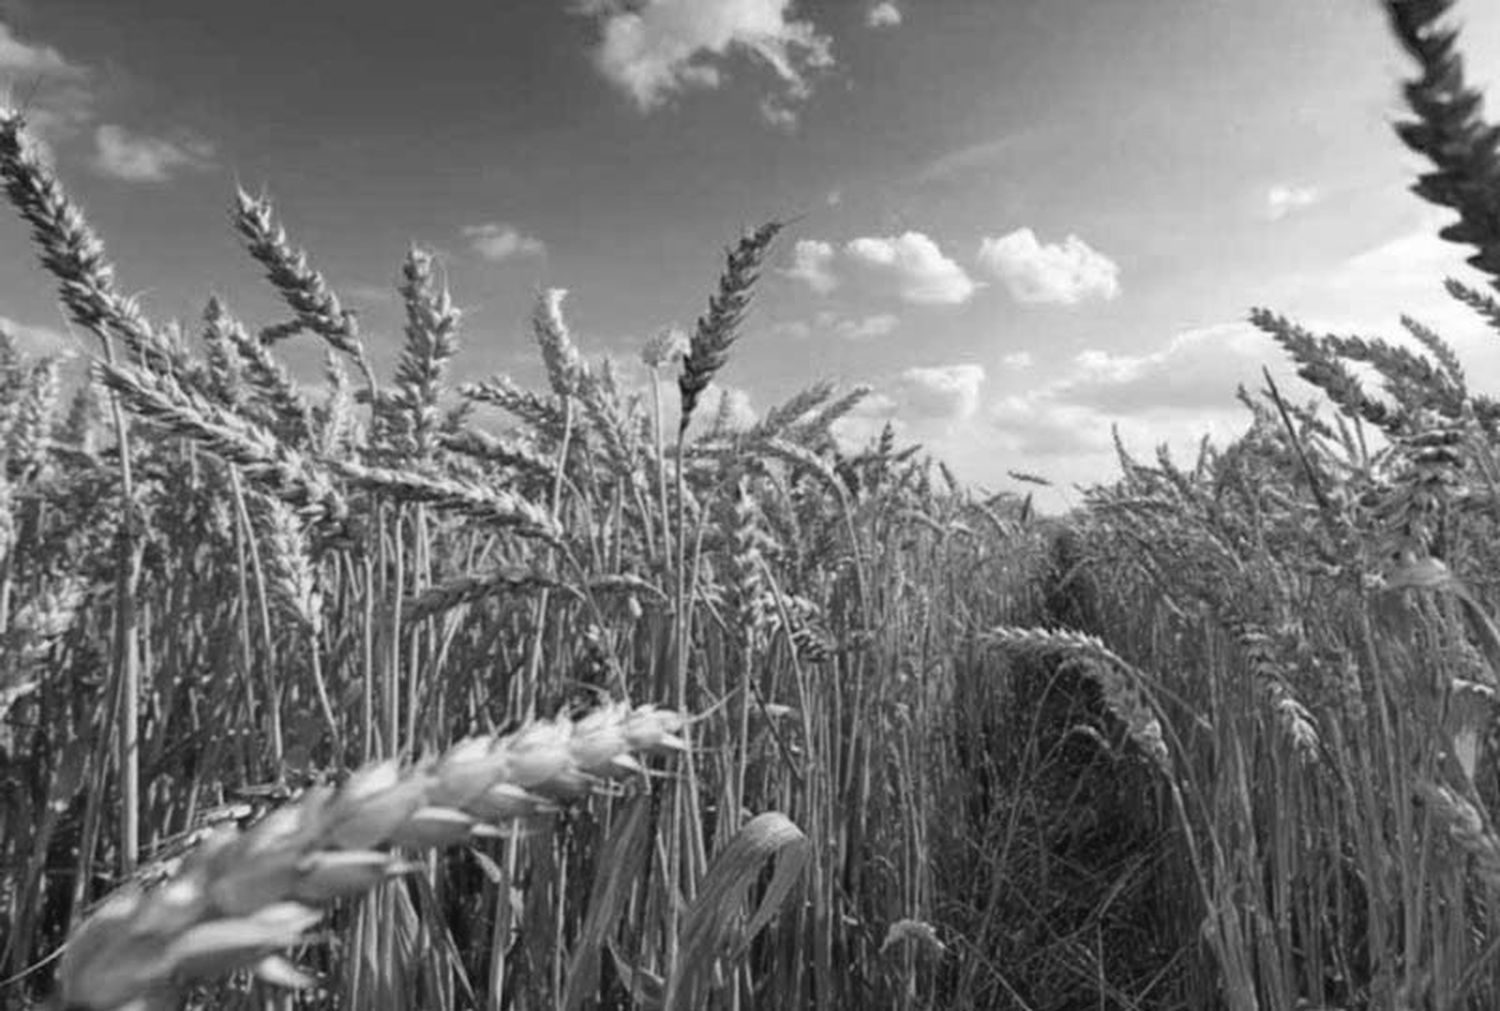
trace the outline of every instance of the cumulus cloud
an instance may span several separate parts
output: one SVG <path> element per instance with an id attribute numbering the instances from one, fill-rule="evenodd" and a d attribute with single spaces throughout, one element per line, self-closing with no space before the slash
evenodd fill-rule
<path id="1" fill-rule="evenodd" d="M 469 226 L 462 229 L 463 236 L 469 239 L 471 248 L 479 255 L 488 260 L 498 262 L 517 256 L 537 256 L 545 254 L 546 246 L 540 239 L 524 234 L 511 224 L 492 222 L 479 225 Z"/>
<path id="2" fill-rule="evenodd" d="M 887 237 L 863 237 L 852 240 L 844 248 L 846 255 L 863 266 L 894 281 L 899 298 L 917 304 L 960 304 L 972 297 L 979 287 L 957 263 L 943 254 L 937 244 L 924 233 L 909 231 L 899 236 Z"/>
<path id="3" fill-rule="evenodd" d="M 1266 193 L 1265 209 L 1268 218 L 1273 221 L 1279 220 L 1298 210 L 1311 206 L 1321 198 L 1321 193 L 1317 188 L 1282 185 L 1274 185 Z"/>
<path id="4" fill-rule="evenodd" d="M 1034 357 L 1028 352 L 1022 351 L 1006 354 L 1002 359 L 1002 364 L 1010 368 L 1018 369 L 1029 368 L 1034 364 Z"/>
<path id="5" fill-rule="evenodd" d="M 831 41 L 809 21 L 792 16 L 792 0 L 583 0 L 574 4 L 575 12 L 594 17 L 600 25 L 601 39 L 593 55 L 596 66 L 604 77 L 627 94 L 642 113 L 656 109 L 675 94 L 694 88 L 713 89 L 723 82 L 722 62 L 732 54 L 748 55 L 773 72 L 780 86 L 778 95 L 762 106 L 762 114 L 783 125 L 795 118 L 794 105 L 811 95 L 811 74 L 832 66 Z"/>
<path id="6" fill-rule="evenodd" d="M 787 276 L 805 283 L 814 291 L 820 294 L 827 294 L 837 286 L 838 280 L 831 271 L 835 253 L 834 247 L 830 243 L 818 240 L 802 239 L 794 245 L 792 266 L 784 272 Z"/>
<path id="7" fill-rule="evenodd" d="M 214 147 L 206 141 L 191 139 L 179 142 L 133 133 L 116 124 L 103 124 L 96 129 L 94 167 L 101 174 L 132 183 L 156 183 L 168 181 L 181 169 L 201 170 L 213 165 Z"/>
<path id="8" fill-rule="evenodd" d="M 907 417 L 922 420 L 961 421 L 975 416 L 980 404 L 980 395 L 986 376 L 985 368 L 976 364 L 956 364 L 951 365 L 909 368 L 900 374 L 895 387 L 898 410 Z"/>
<path id="9" fill-rule="evenodd" d="M 1022 228 L 1001 237 L 983 239 L 979 252 L 980 264 L 1004 283 L 1013 297 L 1019 302 L 1073 305 L 1089 298 L 1114 299 L 1119 293 L 1119 266 L 1108 257 L 1096 251 L 1075 235 L 1069 235 L 1062 244 L 1042 244 L 1031 228 Z"/>
<path id="10" fill-rule="evenodd" d="M 1242 434 L 1252 418 L 1232 396 L 1237 385 L 1260 389 L 1264 365 L 1285 395 L 1299 403 L 1318 396 L 1272 339 L 1244 321 L 1226 321 L 1171 333 L 1146 345 L 1097 344 L 1062 360 L 1046 361 L 1038 350 L 1034 368 L 1022 373 L 1024 350 L 999 348 L 984 382 L 967 381 L 963 373 L 894 376 L 879 385 L 882 399 L 844 425 L 856 445 L 877 432 L 886 419 L 895 419 L 903 438 L 914 438 L 966 479 L 1000 488 L 1014 487 L 1004 477 L 1006 470 L 1036 472 L 1053 480 L 1057 487 L 1036 491 L 1038 506 L 1051 511 L 1077 503 L 1073 486 L 1113 481 L 1118 475 L 1110 428 L 1117 425 L 1125 445 L 1136 457 L 1149 460 L 1156 446 L 1166 443 L 1179 463 L 1189 467 L 1205 433 L 1220 447 Z M 1499 392 L 1500 348 L 1486 322 L 1445 295 L 1440 281 L 1449 274 L 1481 287 L 1484 279 L 1462 263 L 1468 248 L 1436 239 L 1435 230 L 1453 219 L 1447 210 L 1346 260 L 1278 282 L 1264 301 L 1314 332 L 1355 333 L 1412 345 L 1397 322 L 1403 311 L 1433 325 L 1454 344 L 1478 392 Z"/>
<path id="11" fill-rule="evenodd" d="M 866 15 L 866 23 L 867 27 L 879 29 L 900 26 L 903 20 L 902 12 L 896 4 L 890 0 L 883 0 L 868 8 Z"/>

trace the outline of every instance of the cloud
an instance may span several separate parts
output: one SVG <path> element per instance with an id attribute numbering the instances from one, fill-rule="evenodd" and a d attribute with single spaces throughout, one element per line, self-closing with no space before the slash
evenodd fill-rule
<path id="1" fill-rule="evenodd" d="M 828 336 L 840 340 L 858 342 L 886 336 L 894 332 L 901 322 L 896 315 L 885 313 L 856 318 L 843 316 L 830 310 L 818 313 L 812 320 L 798 320 L 779 324 L 774 328 L 774 332 L 799 340 Z"/>
<path id="2" fill-rule="evenodd" d="M 896 408 L 903 416 L 918 420 L 962 421 L 974 416 L 980 405 L 980 392 L 986 378 L 985 368 L 976 364 L 956 364 L 952 365 L 910 368 L 901 373 L 895 385 Z"/>
<path id="3" fill-rule="evenodd" d="M 512 225 L 492 222 L 479 225 L 467 226 L 462 229 L 462 235 L 470 240 L 470 247 L 482 257 L 495 263 L 517 256 L 538 256 L 546 254 L 546 245 L 539 239 L 522 233 Z"/>
<path id="4" fill-rule="evenodd" d="M 694 88 L 715 89 L 723 82 L 722 62 L 731 53 L 748 55 L 772 71 L 780 84 L 778 95 L 761 109 L 784 123 L 795 105 L 811 95 L 810 74 L 833 66 L 830 37 L 819 33 L 812 22 L 791 16 L 792 0 L 584 0 L 573 5 L 574 12 L 597 19 L 602 36 L 593 56 L 598 71 L 627 94 L 642 113 L 658 108 L 675 94 Z"/>
<path id="5" fill-rule="evenodd" d="M 892 0 L 883 0 L 869 8 L 866 14 L 866 26 L 875 29 L 901 26 L 903 19 L 902 12 Z"/>
<path id="6" fill-rule="evenodd" d="M 1027 467 L 1040 467 L 1072 481 L 1105 481 L 1114 468 L 1111 427 L 1118 424 L 1127 444 L 1138 454 L 1148 454 L 1163 441 L 1186 453 L 1205 432 L 1221 446 L 1249 424 L 1249 415 L 1233 396 L 1238 384 L 1253 390 L 1260 386 L 1262 365 L 1269 368 L 1280 389 L 1301 399 L 1294 368 L 1269 337 L 1247 322 L 1227 322 L 1181 331 L 1154 349 L 1129 354 L 1090 348 L 1075 355 L 1062 375 L 1042 385 L 1016 389 L 988 403 L 981 422 L 992 427 L 987 434 L 968 433 L 968 441 L 982 442 L 995 451 L 1021 456 Z"/>
<path id="7" fill-rule="evenodd" d="M 31 355 L 56 355 L 71 356 L 74 342 L 67 334 L 60 330 L 49 327 L 24 324 L 11 318 L 0 315 L 0 331 L 9 335 L 23 353 Z"/>
<path id="8" fill-rule="evenodd" d="M 1291 381 L 1295 373 L 1273 340 L 1248 322 L 1229 322 L 1191 329 L 1178 333 L 1156 350 L 1131 355 L 1095 349 L 1083 350 L 1073 358 L 1071 371 L 1044 391 L 1049 401 L 1088 408 L 1113 416 L 1138 415 L 1161 409 L 1206 412 L 1235 405 L 1234 392 L 1239 382 L 1251 387 L 1259 381 L 1261 364 L 1270 365 L 1279 385 Z"/>
<path id="9" fill-rule="evenodd" d="M 1351 256 L 1329 274 L 1307 278 L 1310 288 L 1335 289 L 1341 296 L 1354 292 L 1387 295 L 1379 302 L 1388 304 L 1415 296 L 1438 296 L 1446 300 L 1441 290 L 1444 277 L 1455 276 L 1469 283 L 1484 284 L 1477 273 L 1463 261 L 1475 252 L 1472 247 L 1439 238 L 1438 231 L 1457 219 L 1451 211 L 1435 210 L 1423 216 L 1423 224 L 1411 232 L 1396 236 Z"/>
<path id="10" fill-rule="evenodd" d="M 850 411 L 834 422 L 830 430 L 842 449 L 852 453 L 858 452 L 871 444 L 888 424 L 899 437 L 910 427 L 896 414 L 899 406 L 894 398 L 882 392 L 871 392 Z"/>
<path id="11" fill-rule="evenodd" d="M 895 280 L 898 296 L 905 301 L 917 304 L 960 304 L 967 301 L 980 288 L 957 263 L 942 254 L 937 244 L 923 233 L 909 231 L 898 237 L 861 237 L 848 242 L 844 248 L 847 256 L 871 270 Z"/>
<path id="12" fill-rule="evenodd" d="M 741 431 L 754 425 L 758 419 L 750 394 L 741 388 L 714 383 L 709 386 L 700 405 L 694 410 L 693 423 L 700 431 L 705 430 L 718 418 L 723 417 L 731 430 Z"/>
<path id="13" fill-rule="evenodd" d="M 1036 490 L 1038 506 L 1050 512 L 1078 503 L 1073 486 L 1113 481 L 1119 476 L 1110 431 L 1116 425 L 1129 452 L 1149 462 L 1157 445 L 1167 444 L 1179 465 L 1190 467 L 1204 434 L 1221 448 L 1244 432 L 1252 417 L 1233 397 L 1237 384 L 1258 391 L 1265 366 L 1284 395 L 1298 403 L 1324 399 L 1315 388 L 1296 376 L 1294 365 L 1269 336 L 1241 319 L 1163 333 L 1161 340 L 1146 345 L 1097 344 L 1057 362 L 1035 347 L 1036 366 L 1021 373 L 1023 350 L 997 348 L 994 361 L 982 359 L 988 375 L 966 404 L 962 376 L 949 373 L 946 384 L 931 377 L 896 376 L 881 384 L 883 399 L 842 426 L 854 445 L 862 444 L 891 417 L 904 438 L 915 439 L 964 478 L 995 488 L 1014 488 L 1003 476 L 1008 469 L 1038 473 L 1056 482 L 1057 488 Z M 1500 393 L 1500 345 L 1492 328 L 1443 292 L 1441 280 L 1450 274 L 1482 289 L 1485 280 L 1462 262 L 1469 248 L 1437 239 L 1435 230 L 1453 219 L 1452 211 L 1433 212 L 1417 226 L 1348 257 L 1296 277 L 1277 279 L 1262 296 L 1265 304 L 1313 331 L 1380 337 L 1417 349 L 1398 324 L 1403 311 L 1435 327 L 1457 350 L 1476 392 Z"/>
<path id="14" fill-rule="evenodd" d="M 1273 221 L 1279 220 L 1298 210 L 1311 206 L 1321 199 L 1321 193 L 1316 187 L 1300 187 L 1284 185 L 1275 185 L 1268 190 L 1266 196 L 1266 213 L 1268 218 Z"/>
<path id="15" fill-rule="evenodd" d="M 1157 444 L 1166 443 L 1188 464 L 1202 434 L 1209 433 L 1220 446 L 1243 431 L 1251 417 L 1233 397 L 1235 384 L 1257 385 L 1261 361 L 1269 361 L 1279 384 L 1291 376 L 1291 367 L 1277 365 L 1275 344 L 1246 323 L 1226 323 L 1178 333 L 1157 347 L 1136 352 L 1093 350 L 1077 354 L 1051 381 L 1013 371 L 1032 367 L 1031 355 L 1021 350 L 1007 353 L 995 375 L 979 364 L 958 364 L 909 369 L 880 384 L 879 393 L 840 429 L 840 438 L 853 447 L 864 444 L 890 419 L 902 439 L 915 439 L 965 479 L 998 488 L 1016 488 L 1004 475 L 1008 468 L 1038 473 L 1058 483 L 1058 488 L 1036 491 L 1038 505 L 1050 511 L 1068 507 L 1076 497 L 1071 486 L 1108 482 L 1118 476 L 1110 428 L 1117 424 L 1127 445 L 1137 456 L 1149 458 Z"/>
<path id="16" fill-rule="evenodd" d="M 1076 304 L 1088 298 L 1113 299 L 1120 293 L 1119 266 L 1108 257 L 1094 250 L 1078 237 L 1071 234 L 1062 244 L 1041 244 L 1031 228 L 1022 228 L 1001 237 L 983 239 L 978 256 L 982 266 L 1003 282 L 1016 300 L 1025 303 Z"/>
<path id="17" fill-rule="evenodd" d="M 1398 321 L 1405 313 L 1435 330 L 1452 346 L 1466 368 L 1471 384 L 1479 393 L 1500 394 L 1500 362 L 1500 341 L 1482 318 L 1446 293 L 1442 281 L 1449 276 L 1484 292 L 1488 280 L 1463 260 L 1474 252 L 1471 247 L 1439 239 L 1436 231 L 1456 219 L 1452 211 L 1432 210 L 1423 215 L 1421 225 L 1349 257 L 1329 270 L 1307 272 L 1293 279 L 1281 295 L 1270 300 L 1269 307 L 1316 333 L 1332 332 L 1384 338 L 1415 347 Z M 1312 390 L 1300 381 L 1296 387 Z"/>
<path id="18" fill-rule="evenodd" d="M 899 325 L 899 318 L 892 313 L 867 316 L 860 319 L 847 318 L 837 320 L 832 329 L 835 336 L 843 340 L 856 341 L 868 340 L 889 335 L 895 331 Z"/>
<path id="19" fill-rule="evenodd" d="M 835 254 L 834 248 L 830 243 L 817 240 L 803 239 L 797 241 L 793 251 L 793 266 L 783 272 L 789 277 L 802 281 L 819 294 L 827 294 L 837 287 L 838 281 L 831 269 Z"/>
<path id="20" fill-rule="evenodd" d="M 90 73 L 88 69 L 67 59 L 54 47 L 18 39 L 10 27 L 0 20 L 0 84 L 8 84 L 11 98 L 26 103 L 25 117 L 32 136 L 39 140 L 59 140 L 72 135 L 93 118 L 94 94 L 88 83 Z"/>
<path id="21" fill-rule="evenodd" d="M 992 168 L 1009 159 L 1022 155 L 1034 155 L 1042 151 L 1059 133 L 1059 127 L 1050 124 L 1030 126 L 994 139 L 973 143 L 944 153 L 926 163 L 915 172 L 912 180 L 919 184 L 948 182 L 980 169 Z"/>
<path id="22" fill-rule="evenodd" d="M 134 183 L 154 183 L 168 181 L 178 169 L 202 170 L 211 166 L 215 148 L 206 141 L 190 139 L 180 143 L 143 135 L 133 134 L 116 124 L 101 124 L 95 132 L 96 151 L 93 166 L 101 174 Z"/>
<path id="23" fill-rule="evenodd" d="M 757 106 L 763 120 L 770 126 L 790 133 L 797 127 L 799 120 L 798 112 L 795 107 L 784 100 L 769 96 L 762 99 Z"/>
<path id="24" fill-rule="evenodd" d="M 28 77 L 34 75 L 69 77 L 84 77 L 84 69 L 67 61 L 54 47 L 23 42 L 17 38 L 6 24 L 0 21 L 0 73 L 8 77 Z"/>

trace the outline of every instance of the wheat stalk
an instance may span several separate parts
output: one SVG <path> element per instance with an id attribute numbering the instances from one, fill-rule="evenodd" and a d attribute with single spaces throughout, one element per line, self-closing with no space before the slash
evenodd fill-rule
<path id="1" fill-rule="evenodd" d="M 476 736 L 458 742 L 439 758 L 404 768 L 393 759 L 364 767 L 339 788 L 318 787 L 245 831 L 225 829 L 203 841 L 162 884 L 150 890 L 130 885 L 108 898 L 68 941 L 58 973 L 64 1005 L 95 1011 L 146 1011 L 167 1006 L 184 984 L 252 966 L 268 978 L 290 982 L 300 974 L 270 952 L 291 945 L 336 899 L 364 893 L 405 867 L 393 850 L 449 846 L 506 823 L 533 818 L 643 768 L 636 756 L 683 748 L 681 715 L 649 706 L 614 704 L 577 719 L 540 720 L 499 738 Z"/>

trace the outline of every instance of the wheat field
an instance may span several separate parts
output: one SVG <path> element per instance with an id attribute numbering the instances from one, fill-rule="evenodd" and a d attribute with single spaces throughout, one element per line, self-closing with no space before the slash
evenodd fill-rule
<path id="1" fill-rule="evenodd" d="M 559 289 L 540 292 L 529 323 L 548 383 L 531 391 L 502 376 L 454 384 L 464 323 L 432 252 L 412 247 L 399 270 L 404 337 L 394 375 L 378 375 L 359 325 L 263 197 L 236 193 L 232 224 L 283 313 L 253 325 L 213 297 L 192 326 L 159 323 L 123 292 L 105 248 L 12 107 L 0 114 L 0 178 L 71 321 L 95 346 L 87 381 L 65 393 L 57 360 L 26 358 L 0 329 L 0 993 L 4 1006 L 146 1011 L 186 1008 L 968 1008 L 1483 1009 L 1500 1002 L 1500 849 L 1495 704 L 1500 678 L 1500 401 L 1474 391 L 1448 342 L 1412 318 L 1404 342 L 1314 333 L 1267 308 L 1250 315 L 1295 364 L 1309 390 L 1240 390 L 1249 432 L 1186 463 L 1117 448 L 1122 477 L 1063 518 L 1039 517 L 1021 495 L 982 496 L 893 432 L 851 449 L 834 432 L 870 391 L 815 384 L 741 428 L 703 396 L 733 361 L 758 274 L 790 225 L 771 221 L 730 247 L 692 331 L 658 333 L 640 351 L 651 386 L 635 390 L 574 342 Z M 1384 0 L 1392 35 L 1415 63 L 1398 136 L 1429 164 L 1414 193 L 1459 216 L 1443 233 L 1500 292 L 1500 133 L 1465 80 L 1447 0 Z M 325 352 L 321 387 L 298 380 L 278 352 L 295 339 Z M 1500 332 L 1496 294 L 1448 280 L 1448 293 Z"/>

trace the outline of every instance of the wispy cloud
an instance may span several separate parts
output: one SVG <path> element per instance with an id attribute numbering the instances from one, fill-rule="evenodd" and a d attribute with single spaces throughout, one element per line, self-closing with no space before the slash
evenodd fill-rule
<path id="1" fill-rule="evenodd" d="M 831 329 L 834 336 L 842 340 L 855 341 L 864 341 L 890 335 L 899 327 L 900 319 L 893 314 L 883 313 L 857 318 L 841 318 L 835 321 Z"/>
<path id="2" fill-rule="evenodd" d="M 17 38 L 9 26 L 0 21 L 0 73 L 22 77 L 33 75 L 72 77 L 82 77 L 85 73 L 83 68 L 66 60 L 56 48 L 45 45 L 25 42 Z"/>
<path id="3" fill-rule="evenodd" d="M 1297 211 L 1311 206 L 1321 199 L 1322 194 L 1316 187 L 1304 186 L 1292 186 L 1279 184 L 1271 187 L 1266 193 L 1265 211 L 1268 218 L 1273 221 L 1279 220 Z"/>
<path id="4" fill-rule="evenodd" d="M 977 142 L 948 151 L 923 164 L 914 174 L 913 181 L 919 184 L 946 183 L 982 169 L 991 168 L 1019 155 L 1033 152 L 1059 128 L 1052 126 L 1035 126 L 1004 135 L 1000 137 Z"/>
<path id="5" fill-rule="evenodd" d="M 866 26 L 874 29 L 895 27 L 901 25 L 903 21 L 903 15 L 897 4 L 888 0 L 882 0 L 869 8 L 866 13 Z"/>
<path id="6" fill-rule="evenodd" d="M 837 287 L 838 280 L 831 270 L 836 251 L 830 243 L 818 240 L 802 239 L 794 245 L 792 266 L 784 271 L 785 275 L 808 285 L 815 293 L 827 294 Z"/>
<path id="7" fill-rule="evenodd" d="M 1249 323 L 1230 322 L 1181 331 L 1155 350 L 1132 354 L 1090 348 L 1074 355 L 1069 372 L 1046 390 L 1048 400 L 1089 408 L 1113 415 L 1129 415 L 1163 409 L 1211 411 L 1234 406 L 1233 395 L 1237 383 L 1253 384 L 1263 362 L 1281 368 L 1280 353 L 1271 339 Z M 1293 373 L 1289 370 L 1282 372 L 1283 379 Z"/>
<path id="8" fill-rule="evenodd" d="M 1500 391 L 1492 376 L 1500 376 L 1500 344 L 1488 322 L 1446 293 L 1442 281 L 1449 277 L 1483 290 L 1487 284 L 1483 276 L 1464 261 L 1474 249 L 1440 239 L 1436 233 L 1455 218 L 1451 211 L 1435 210 L 1424 215 L 1422 225 L 1361 251 L 1329 269 L 1309 271 L 1291 280 L 1285 293 L 1270 306 L 1316 332 L 1356 333 L 1401 341 L 1406 338 L 1399 322 L 1401 315 L 1408 315 L 1439 332 L 1454 348 L 1469 371 L 1473 383 L 1487 393 Z"/>
<path id="9" fill-rule="evenodd" d="M 493 262 L 500 262 L 516 256 L 543 256 L 546 251 L 545 243 L 537 238 L 523 233 L 514 226 L 506 223 L 491 222 L 462 228 L 462 235 L 470 241 L 471 248 L 480 256 Z"/>
<path id="10" fill-rule="evenodd" d="M 895 283 L 898 296 L 905 301 L 916 304 L 961 304 L 973 296 L 980 286 L 972 280 L 960 265 L 942 253 L 937 243 L 923 233 L 909 231 L 899 236 L 857 238 L 845 244 L 844 251 L 855 262 Z"/>
<path id="11" fill-rule="evenodd" d="M 733 52 L 748 54 L 774 73 L 780 87 L 762 106 L 762 114 L 778 126 L 795 122 L 795 106 L 811 94 L 813 73 L 833 66 L 830 38 L 818 31 L 812 22 L 792 16 L 792 0 L 580 0 L 573 5 L 574 12 L 597 18 L 602 38 L 594 53 L 595 66 L 606 79 L 626 93 L 642 113 L 657 109 L 675 94 L 688 90 L 717 88 L 723 81 L 722 61 Z"/>
<path id="12" fill-rule="evenodd" d="M 375 305 L 394 303 L 399 297 L 395 287 L 359 282 L 341 284 L 340 294 L 353 301 Z"/>
<path id="13" fill-rule="evenodd" d="M 979 251 L 980 264 L 1004 283 L 1013 297 L 1019 302 L 1073 305 L 1090 298 L 1109 300 L 1117 297 L 1120 291 L 1118 265 L 1108 257 L 1094 250 L 1078 237 L 1071 235 L 1061 244 L 1042 244 L 1030 228 L 1022 228 L 998 238 L 984 238 Z"/>
<path id="14" fill-rule="evenodd" d="M 24 85 L 28 92 L 24 96 L 28 126 L 40 137 L 56 139 L 73 134 L 92 119 L 95 96 L 89 85 L 90 72 L 87 68 L 64 57 L 57 48 L 39 42 L 21 40 L 7 24 L 0 20 L 0 82 L 9 82 L 13 98 L 20 100 L 22 96 L 15 94 Z M 34 82 L 35 93 L 29 93 Z"/>
<path id="15" fill-rule="evenodd" d="M 768 96 L 761 99 L 757 106 L 762 118 L 769 126 L 789 133 L 795 130 L 799 122 L 799 114 L 795 105 L 783 98 L 775 96 Z"/>
<path id="16" fill-rule="evenodd" d="M 0 314 L 0 331 L 10 336 L 22 352 L 34 355 L 71 355 L 74 342 L 61 330 L 49 327 L 25 324 Z"/>
<path id="17" fill-rule="evenodd" d="M 800 340 L 830 337 L 837 340 L 858 342 L 870 340 L 890 335 L 899 327 L 900 321 L 896 314 L 884 313 L 865 316 L 847 316 L 831 311 L 822 311 L 810 320 L 796 320 L 782 323 L 773 328 L 774 332 Z"/>
<path id="18" fill-rule="evenodd" d="M 181 169 L 202 170 L 213 166 L 214 145 L 199 139 L 189 139 L 179 142 L 133 133 L 116 124 L 102 124 L 95 130 L 95 146 L 94 167 L 101 174 L 132 183 L 158 183 L 168 181 Z"/>

